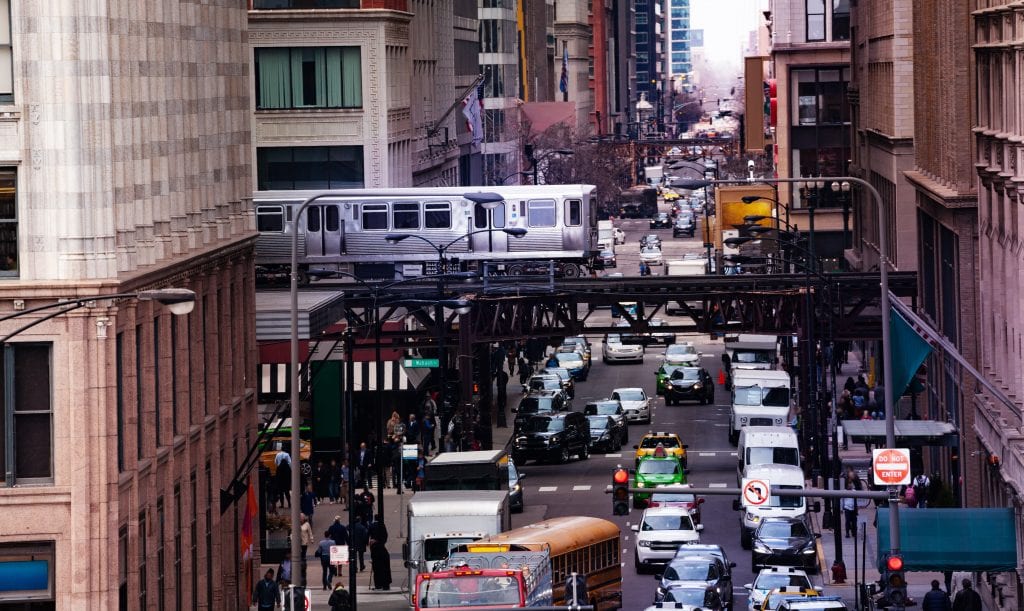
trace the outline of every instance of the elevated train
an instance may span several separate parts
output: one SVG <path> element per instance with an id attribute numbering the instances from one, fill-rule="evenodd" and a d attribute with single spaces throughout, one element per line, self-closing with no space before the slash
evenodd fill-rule
<path id="1" fill-rule="evenodd" d="M 341 271 L 366 279 L 399 279 L 436 273 L 439 257 L 437 247 L 444 247 L 444 263 L 448 271 L 465 270 L 516 275 L 545 272 L 552 266 L 557 275 L 572 278 L 588 273 L 598 250 L 596 188 L 591 185 L 542 185 L 530 186 L 446 187 L 344 190 L 311 203 L 296 229 L 295 212 L 302 202 L 320 191 L 256 191 L 253 200 L 258 236 L 256 250 L 257 278 L 264 281 L 287 277 L 290 261 L 292 231 L 299 231 L 298 252 L 301 284 L 308 282 L 310 270 Z M 385 236 L 396 233 L 413 234 L 422 237 L 389 242 Z M 512 228 L 526 232 L 517 237 L 503 231 Z"/>

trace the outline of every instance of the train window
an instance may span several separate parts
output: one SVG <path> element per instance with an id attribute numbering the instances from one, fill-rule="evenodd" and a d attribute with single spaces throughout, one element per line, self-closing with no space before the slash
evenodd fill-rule
<path id="1" fill-rule="evenodd" d="M 446 229 L 451 228 L 451 204 L 447 202 L 429 202 L 424 204 L 424 226 L 428 229 Z"/>
<path id="2" fill-rule="evenodd" d="M 279 232 L 283 231 L 284 225 L 284 219 L 283 208 L 280 206 L 257 206 L 256 213 L 257 230 L 260 232 Z"/>
<path id="3" fill-rule="evenodd" d="M 310 206 L 307 210 L 306 214 L 307 226 L 307 232 L 321 232 L 321 206 Z"/>
<path id="4" fill-rule="evenodd" d="M 363 230 L 388 230 L 388 208 L 387 204 L 371 204 L 367 203 L 361 205 L 361 222 Z"/>
<path id="5" fill-rule="evenodd" d="M 556 227 L 556 206 L 554 200 L 531 200 L 527 202 L 527 216 L 529 227 Z"/>
<path id="6" fill-rule="evenodd" d="M 337 232 L 340 227 L 340 215 L 338 207 L 334 205 L 324 206 L 325 212 L 325 217 L 324 222 L 326 231 L 333 232 Z"/>
<path id="7" fill-rule="evenodd" d="M 394 203 L 392 206 L 392 227 L 396 230 L 420 229 L 419 212 L 419 203 Z"/>
<path id="8" fill-rule="evenodd" d="M 494 228 L 505 228 L 505 204 L 502 203 L 491 210 L 492 224 Z"/>
<path id="9" fill-rule="evenodd" d="M 566 208 L 566 217 L 565 222 L 566 226 L 578 226 L 582 225 L 582 202 L 579 200 L 568 200 L 565 202 Z"/>

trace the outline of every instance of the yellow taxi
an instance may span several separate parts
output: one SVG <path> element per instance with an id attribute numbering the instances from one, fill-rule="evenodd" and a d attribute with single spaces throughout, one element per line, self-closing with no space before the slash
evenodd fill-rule
<path id="1" fill-rule="evenodd" d="M 687 465 L 686 449 L 688 446 L 682 443 L 680 437 L 674 433 L 656 432 L 649 432 L 640 439 L 638 444 L 633 446 L 636 451 L 635 460 L 638 464 L 642 457 L 655 455 L 656 451 L 659 447 L 663 449 L 665 455 L 678 458 L 683 468 L 686 469 Z"/>
<path id="2" fill-rule="evenodd" d="M 271 475 L 275 475 L 277 468 L 275 460 L 277 454 L 281 451 L 290 452 L 291 446 L 291 441 L 290 437 L 284 436 L 275 436 L 263 444 L 260 455 L 261 462 L 268 470 Z M 311 467 L 309 463 L 311 454 L 311 446 L 309 441 L 304 439 L 300 439 L 300 468 L 302 472 L 308 475 L 310 473 Z M 293 461 L 293 476 L 295 475 Z"/>
<path id="3" fill-rule="evenodd" d="M 680 198 L 680 195 L 674 191 L 670 190 L 664 190 L 662 194 L 663 198 L 666 202 L 676 200 Z"/>
<path id="4" fill-rule="evenodd" d="M 802 588 L 798 586 L 786 586 L 771 591 L 766 595 L 759 608 L 760 611 L 776 611 L 781 603 L 785 600 L 796 598 L 808 598 L 821 596 L 821 592 L 815 589 Z"/>

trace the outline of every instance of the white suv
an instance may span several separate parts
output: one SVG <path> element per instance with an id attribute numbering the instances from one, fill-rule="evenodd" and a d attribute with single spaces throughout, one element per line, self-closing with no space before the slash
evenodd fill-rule
<path id="1" fill-rule="evenodd" d="M 704 527 L 694 523 L 691 513 L 684 508 L 662 507 L 645 509 L 638 524 L 632 525 L 632 530 L 636 533 L 635 568 L 639 574 L 648 567 L 657 564 L 665 564 L 674 558 L 678 549 L 681 545 L 700 542 L 699 533 Z"/>
<path id="2" fill-rule="evenodd" d="M 638 387 L 630 387 L 626 388 L 618 388 L 614 389 L 610 398 L 619 401 L 623 408 L 627 422 L 644 422 L 649 424 L 651 420 L 650 400 L 643 389 Z"/>

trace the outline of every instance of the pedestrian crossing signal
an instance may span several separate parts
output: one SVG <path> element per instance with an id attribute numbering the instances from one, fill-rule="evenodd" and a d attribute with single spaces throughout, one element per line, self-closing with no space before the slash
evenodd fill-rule
<path id="1" fill-rule="evenodd" d="M 613 515 L 628 515 L 630 510 L 629 503 L 629 492 L 628 487 L 629 475 L 627 470 L 621 467 L 617 467 L 613 474 L 612 490 L 613 510 Z"/>

